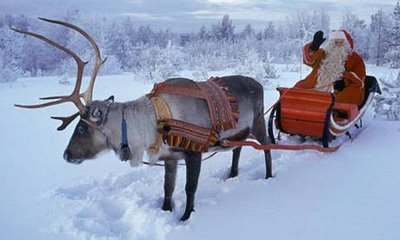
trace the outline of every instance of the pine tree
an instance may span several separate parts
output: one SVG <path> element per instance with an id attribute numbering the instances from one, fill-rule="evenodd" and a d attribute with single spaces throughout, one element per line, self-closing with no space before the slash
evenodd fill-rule
<path id="1" fill-rule="evenodd" d="M 4 27 L 0 27 L 0 82 L 11 82 L 16 81 L 18 77 L 22 74 L 18 67 L 20 59 L 19 57 L 19 50 L 22 43 L 22 36 L 18 36 L 15 34 L 2 24 L 0 24 Z"/>
<path id="2" fill-rule="evenodd" d="M 198 35 L 198 39 L 202 41 L 206 41 L 210 39 L 210 35 L 205 26 L 202 26 L 199 31 L 197 35 Z"/>
<path id="3" fill-rule="evenodd" d="M 139 66 L 140 62 L 137 56 L 139 53 L 141 47 L 145 45 L 144 41 L 145 42 L 149 41 L 147 37 L 142 39 L 139 37 L 143 36 L 133 29 L 131 20 L 128 17 L 121 22 L 115 22 L 111 25 L 107 31 L 105 39 L 106 45 L 106 50 L 104 54 L 108 56 L 114 55 L 117 60 L 120 64 L 123 70 L 132 71 Z"/>
<path id="4" fill-rule="evenodd" d="M 251 25 L 252 24 L 247 24 L 240 35 L 242 38 L 246 39 L 250 38 L 254 38 L 256 34 L 255 31 Z"/>
<path id="5" fill-rule="evenodd" d="M 213 26 L 213 32 L 216 39 L 228 42 L 233 42 L 234 36 L 234 31 L 235 27 L 230 19 L 229 15 L 225 15 L 224 17 L 223 15 L 222 21 L 218 24 Z"/>
<path id="6" fill-rule="evenodd" d="M 275 36 L 275 26 L 271 20 L 268 24 L 267 28 L 264 31 L 263 35 L 264 39 L 273 39 Z"/>
<path id="7" fill-rule="evenodd" d="M 386 57 L 390 63 L 390 66 L 394 68 L 400 68 L 400 0 L 399 2 L 398 0 L 393 13 L 393 25 L 390 37 L 390 45 L 388 53 L 387 52 Z"/>
<path id="8" fill-rule="evenodd" d="M 354 45 L 355 51 L 359 53 L 362 57 L 364 60 L 368 60 L 369 54 L 368 48 L 369 36 L 367 26 L 364 20 L 362 20 L 356 15 L 350 12 L 346 12 L 344 16 L 342 21 L 342 25 L 341 28 L 346 29 L 352 36 L 354 41 Z"/>
<path id="9" fill-rule="evenodd" d="M 383 95 L 376 98 L 375 116 L 386 116 L 386 119 L 400 121 L 400 73 L 399 71 L 397 77 L 392 77 L 384 79 L 380 79 Z M 386 55 L 390 63 L 391 67 L 396 68 L 400 68 L 400 1 L 398 1 L 394 10 L 393 15 L 393 25 L 392 30 L 390 36 L 390 47 L 388 52 Z"/>
<path id="10" fill-rule="evenodd" d="M 388 16 L 380 9 L 376 14 L 372 15 L 371 17 L 370 32 L 371 30 L 370 38 L 369 55 L 371 60 L 375 62 L 376 66 L 379 66 L 385 63 L 385 55 L 388 51 L 389 47 L 389 37 L 390 37 L 389 33 L 390 23 Z"/>

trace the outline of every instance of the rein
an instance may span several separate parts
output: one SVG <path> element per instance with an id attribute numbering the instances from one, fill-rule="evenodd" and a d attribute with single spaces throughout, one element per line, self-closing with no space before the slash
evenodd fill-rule
<path id="1" fill-rule="evenodd" d="M 143 164 L 151 166 L 165 166 L 165 164 L 159 163 L 151 163 L 146 161 L 142 161 Z M 215 152 L 213 153 L 209 156 L 206 156 L 208 157 L 202 159 L 201 161 L 204 161 L 209 159 L 216 155 L 219 152 Z M 187 164 L 178 164 L 179 166 L 183 166 Z"/>
<path id="2" fill-rule="evenodd" d="M 273 104 L 264 112 L 264 116 L 272 110 L 275 106 L 283 97 L 285 95 L 290 91 L 291 91 L 292 88 L 290 88 L 282 94 L 280 96 L 277 101 Z"/>
<path id="3" fill-rule="evenodd" d="M 222 140 L 222 145 L 228 147 L 236 147 L 249 146 L 255 148 L 253 149 L 262 150 L 295 150 L 293 151 L 302 150 L 314 150 L 326 153 L 329 153 L 334 152 L 339 149 L 341 145 L 338 145 L 334 147 L 322 147 L 318 145 L 313 144 L 295 145 L 272 144 L 260 144 L 254 141 L 246 140 L 248 141 L 236 141 L 224 140 L 223 142 Z"/>

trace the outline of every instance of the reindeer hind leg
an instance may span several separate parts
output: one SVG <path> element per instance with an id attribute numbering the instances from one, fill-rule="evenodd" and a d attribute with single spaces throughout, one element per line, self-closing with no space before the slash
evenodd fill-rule
<path id="1" fill-rule="evenodd" d="M 184 221 L 189 219 L 191 214 L 194 210 L 194 204 L 195 194 L 197 189 L 200 172 L 201 166 L 201 158 L 202 154 L 201 153 L 193 152 L 188 152 L 186 155 L 185 159 L 186 167 L 186 184 L 185 188 L 187 199 L 186 204 L 186 208 L 181 220 Z"/>
<path id="2" fill-rule="evenodd" d="M 229 177 L 230 178 L 236 177 L 238 174 L 238 166 L 239 162 L 240 154 L 242 147 L 238 147 L 232 150 L 233 154 L 232 157 L 232 162 L 231 169 Z"/>
<path id="3" fill-rule="evenodd" d="M 267 137 L 265 122 L 264 116 L 261 112 L 254 120 L 253 128 L 252 131 L 257 141 L 258 141 L 262 144 L 267 144 L 271 142 L 268 136 Z M 269 150 L 264 150 L 265 161 L 266 173 L 266 179 L 267 179 L 273 176 L 272 173 L 272 162 L 271 151 Z"/>

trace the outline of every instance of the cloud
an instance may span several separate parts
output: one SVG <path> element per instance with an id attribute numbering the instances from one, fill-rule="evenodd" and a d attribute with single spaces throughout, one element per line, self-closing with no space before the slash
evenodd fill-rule
<path id="1" fill-rule="evenodd" d="M 63 16 L 71 8 L 78 9 L 82 15 L 94 13 L 98 13 L 115 16 L 129 16 L 139 23 L 147 22 L 157 24 L 157 26 L 176 28 L 183 26 L 196 28 L 200 25 L 206 25 L 217 19 L 222 19 L 223 15 L 229 14 L 234 23 L 241 23 L 246 21 L 249 23 L 255 22 L 264 26 L 269 21 L 281 21 L 287 16 L 296 14 L 303 11 L 316 11 L 325 9 L 331 17 L 331 22 L 340 22 L 343 13 L 349 10 L 363 18 L 369 20 L 369 16 L 381 9 L 388 12 L 393 10 L 395 3 L 391 0 L 339 0 L 335 1 L 331 0 L 218 0 L 112 0 L 11 0 L 0 0 L 0 12 L 14 14 L 23 14 L 32 17 L 42 16 L 47 17 Z"/>

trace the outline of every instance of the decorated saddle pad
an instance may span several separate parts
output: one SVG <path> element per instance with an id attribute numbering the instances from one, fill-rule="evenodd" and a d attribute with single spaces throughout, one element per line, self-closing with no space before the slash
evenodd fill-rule
<path id="1" fill-rule="evenodd" d="M 150 95 L 151 99 L 156 97 L 160 99 L 160 94 L 164 93 L 169 94 L 178 94 L 203 99 L 207 103 L 213 128 L 206 128 L 172 118 L 170 113 L 167 119 L 164 115 L 163 117 L 157 116 L 158 131 L 166 141 L 168 145 L 186 149 L 193 151 L 202 152 L 207 151 L 209 146 L 214 145 L 218 139 L 218 135 L 221 131 L 225 131 L 236 127 L 239 115 L 238 104 L 236 98 L 223 83 L 218 77 L 211 78 L 204 82 L 195 82 L 195 85 L 187 86 L 181 86 L 169 85 L 163 82 L 155 85 Z M 161 112 L 156 108 L 161 108 L 155 105 L 156 111 Z"/>

